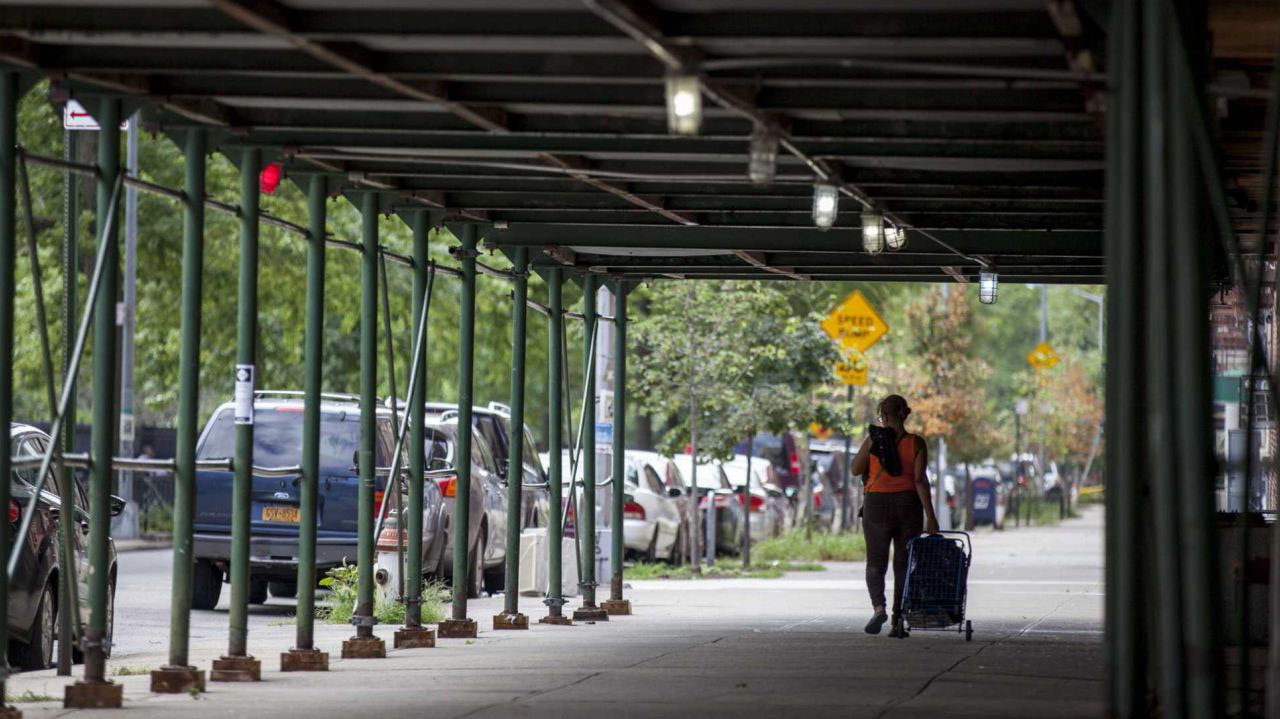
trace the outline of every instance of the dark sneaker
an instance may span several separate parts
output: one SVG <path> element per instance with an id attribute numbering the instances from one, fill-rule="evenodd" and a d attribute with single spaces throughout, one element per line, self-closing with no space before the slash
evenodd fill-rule
<path id="1" fill-rule="evenodd" d="M 874 635 L 879 634 L 884 623 L 888 620 L 887 612 L 881 611 L 874 614 L 866 625 L 865 629 L 866 633 Z"/>
<path id="2" fill-rule="evenodd" d="M 889 634 L 890 637 L 902 639 L 910 637 L 909 631 L 905 629 L 901 616 L 894 615 L 891 630 Z"/>

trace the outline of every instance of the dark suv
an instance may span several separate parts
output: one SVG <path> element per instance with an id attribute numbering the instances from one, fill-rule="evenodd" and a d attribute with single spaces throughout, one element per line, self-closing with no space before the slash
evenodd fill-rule
<path id="1" fill-rule="evenodd" d="M 320 428 L 320 458 L 315 552 L 318 573 L 357 560 L 357 522 L 359 474 L 355 461 L 360 441 L 359 397 L 327 394 L 322 396 Z M 301 476 L 295 474 L 283 477 L 254 476 L 251 490 L 250 603 L 260 604 L 266 602 L 269 589 L 274 596 L 291 597 L 296 595 Z M 224 471 L 198 472 L 194 546 L 193 608 L 210 609 L 216 606 L 229 565 L 230 552 L 233 473 Z M 304 403 L 301 392 L 263 392 L 255 393 L 254 464 L 258 467 L 286 467 L 300 465 Z M 435 481 L 424 482 L 423 513 L 423 567 L 435 567 L 444 545 L 445 516 L 440 488 Z M 214 412 L 200 439 L 197 452 L 198 459 L 234 458 L 235 451 L 234 404 L 226 402 Z M 396 440 L 391 409 L 380 402 L 376 415 L 375 466 L 389 468 Z M 375 480 L 375 512 L 380 511 L 388 478 L 383 472 Z M 407 454 L 402 447 L 401 467 L 407 472 Z M 399 507 L 408 508 L 408 498 L 403 496 Z"/>

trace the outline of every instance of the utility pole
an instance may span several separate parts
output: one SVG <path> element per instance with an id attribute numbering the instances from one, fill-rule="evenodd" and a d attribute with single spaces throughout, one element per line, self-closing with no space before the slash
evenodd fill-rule
<path id="1" fill-rule="evenodd" d="M 125 189 L 125 228 L 124 267 L 122 301 L 117 310 L 117 323 L 121 325 L 121 366 L 119 450 L 122 457 L 133 457 L 135 448 L 134 396 L 135 368 L 136 292 L 137 258 L 137 190 L 129 184 Z M 119 494 L 126 502 L 126 508 L 114 521 L 113 534 L 120 538 L 136 538 L 139 534 L 139 509 L 134 497 L 134 472 L 126 471 L 119 474 Z M 126 170 L 130 178 L 138 178 L 138 118 L 136 114 L 128 120 Z"/>
<path id="2" fill-rule="evenodd" d="M 940 529 L 950 529 L 950 518 L 949 513 L 944 511 L 945 505 L 944 473 L 946 464 L 946 437 L 939 435 L 937 442 L 937 471 L 935 479 L 934 498 L 935 514 L 939 519 Z M 949 284 L 943 284 L 941 289 L 942 305 L 942 311 L 944 315 L 948 313 L 949 297 Z"/>

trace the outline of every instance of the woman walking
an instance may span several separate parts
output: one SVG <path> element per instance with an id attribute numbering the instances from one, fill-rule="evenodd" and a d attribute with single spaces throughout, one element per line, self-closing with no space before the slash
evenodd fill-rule
<path id="1" fill-rule="evenodd" d="M 873 615 L 865 629 L 868 634 L 878 634 L 888 618 L 884 588 L 891 543 L 893 548 L 894 594 L 891 636 L 907 637 L 900 618 L 903 589 L 906 581 L 908 553 L 907 542 L 922 532 L 938 533 L 938 524 L 932 504 L 927 476 L 928 453 L 924 438 L 905 430 L 904 424 L 911 411 L 905 399 L 897 394 L 885 397 L 877 408 L 882 427 L 869 427 L 869 432 L 853 461 L 851 469 L 854 476 L 866 475 L 863 521 L 867 550 L 866 581 L 873 607 Z"/>

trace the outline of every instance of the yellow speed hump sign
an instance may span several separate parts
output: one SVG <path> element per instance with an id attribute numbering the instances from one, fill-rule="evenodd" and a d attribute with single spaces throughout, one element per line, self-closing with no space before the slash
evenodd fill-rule
<path id="1" fill-rule="evenodd" d="M 865 358 L 859 353 L 853 352 L 846 354 L 844 359 L 835 365 L 835 374 L 844 384 L 854 386 L 864 386 L 867 382 L 869 365 Z"/>
<path id="2" fill-rule="evenodd" d="M 1027 356 L 1028 363 L 1034 368 L 1038 370 L 1048 370 L 1055 366 L 1060 360 L 1059 356 L 1047 342 L 1040 342 Z"/>
<path id="3" fill-rule="evenodd" d="M 821 326 L 827 334 L 843 348 L 861 353 L 866 351 L 889 331 L 889 327 L 867 301 L 860 291 L 856 290 L 847 297 L 822 321 Z"/>

